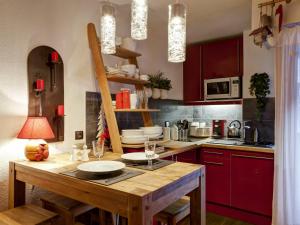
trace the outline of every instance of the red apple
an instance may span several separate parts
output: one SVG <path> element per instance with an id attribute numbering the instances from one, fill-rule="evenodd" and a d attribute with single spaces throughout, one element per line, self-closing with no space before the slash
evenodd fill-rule
<path id="1" fill-rule="evenodd" d="M 43 158 L 46 159 L 49 157 L 49 151 L 48 150 L 44 150 L 43 153 Z"/>
<path id="2" fill-rule="evenodd" d="M 43 154 L 41 154 L 37 153 L 36 155 L 35 153 L 35 160 L 38 161 L 42 161 L 43 159 Z"/>

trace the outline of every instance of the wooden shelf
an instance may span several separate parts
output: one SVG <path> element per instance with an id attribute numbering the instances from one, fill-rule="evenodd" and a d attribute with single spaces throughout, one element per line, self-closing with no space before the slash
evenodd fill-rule
<path id="1" fill-rule="evenodd" d="M 158 112 L 161 110 L 159 109 L 114 109 L 115 112 Z"/>
<path id="2" fill-rule="evenodd" d="M 130 59 L 135 58 L 141 56 L 141 54 L 127 49 L 121 47 L 117 47 L 116 49 L 116 53 L 113 55 L 124 59 Z"/>
<path id="3" fill-rule="evenodd" d="M 127 77 L 120 75 L 117 74 L 113 75 L 107 75 L 107 80 L 109 81 L 121 83 L 127 84 L 140 85 L 144 85 L 149 83 L 149 81 L 142 80 L 134 78 Z"/>

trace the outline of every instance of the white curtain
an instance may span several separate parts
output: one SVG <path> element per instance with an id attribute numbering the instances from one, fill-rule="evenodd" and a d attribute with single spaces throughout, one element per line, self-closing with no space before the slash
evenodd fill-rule
<path id="1" fill-rule="evenodd" d="M 275 131 L 275 171 L 273 209 L 273 225 L 300 225 L 300 26 L 295 25 L 294 27 L 285 28 L 278 36 L 276 51 L 276 108 Z"/>

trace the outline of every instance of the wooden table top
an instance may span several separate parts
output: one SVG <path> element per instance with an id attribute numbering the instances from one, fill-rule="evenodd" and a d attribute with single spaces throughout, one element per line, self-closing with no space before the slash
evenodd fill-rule
<path id="1" fill-rule="evenodd" d="M 72 180 L 78 182 L 85 183 L 107 189 L 114 190 L 142 197 L 154 192 L 159 191 L 163 188 L 166 189 L 166 186 L 171 185 L 172 183 L 191 178 L 199 177 L 204 166 L 200 165 L 176 162 L 177 163 L 172 164 L 154 171 L 150 171 L 142 170 L 144 174 L 107 186 L 83 180 L 78 181 L 79 179 L 60 174 L 60 173 L 76 169 L 77 165 L 84 162 L 73 162 L 69 160 L 71 154 L 59 154 L 55 155 L 51 155 L 48 160 L 40 162 L 35 162 L 24 160 L 14 161 L 16 170 L 21 170 L 32 171 L 33 176 L 35 172 L 44 172 L 46 177 L 47 174 L 64 176 L 67 184 L 68 181 L 72 182 Z M 114 160 L 120 158 L 121 154 L 108 152 L 101 160 Z M 134 168 L 129 169 L 138 170 Z"/>

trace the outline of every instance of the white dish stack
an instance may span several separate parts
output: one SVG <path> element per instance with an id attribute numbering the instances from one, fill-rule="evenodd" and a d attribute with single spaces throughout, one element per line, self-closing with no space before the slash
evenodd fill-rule
<path id="1" fill-rule="evenodd" d="M 162 134 L 162 127 L 158 126 L 153 126 L 151 127 L 142 127 L 139 129 L 130 129 L 122 130 L 122 134 L 121 139 L 122 143 L 127 144 L 144 144 L 146 141 L 160 138 Z"/>

